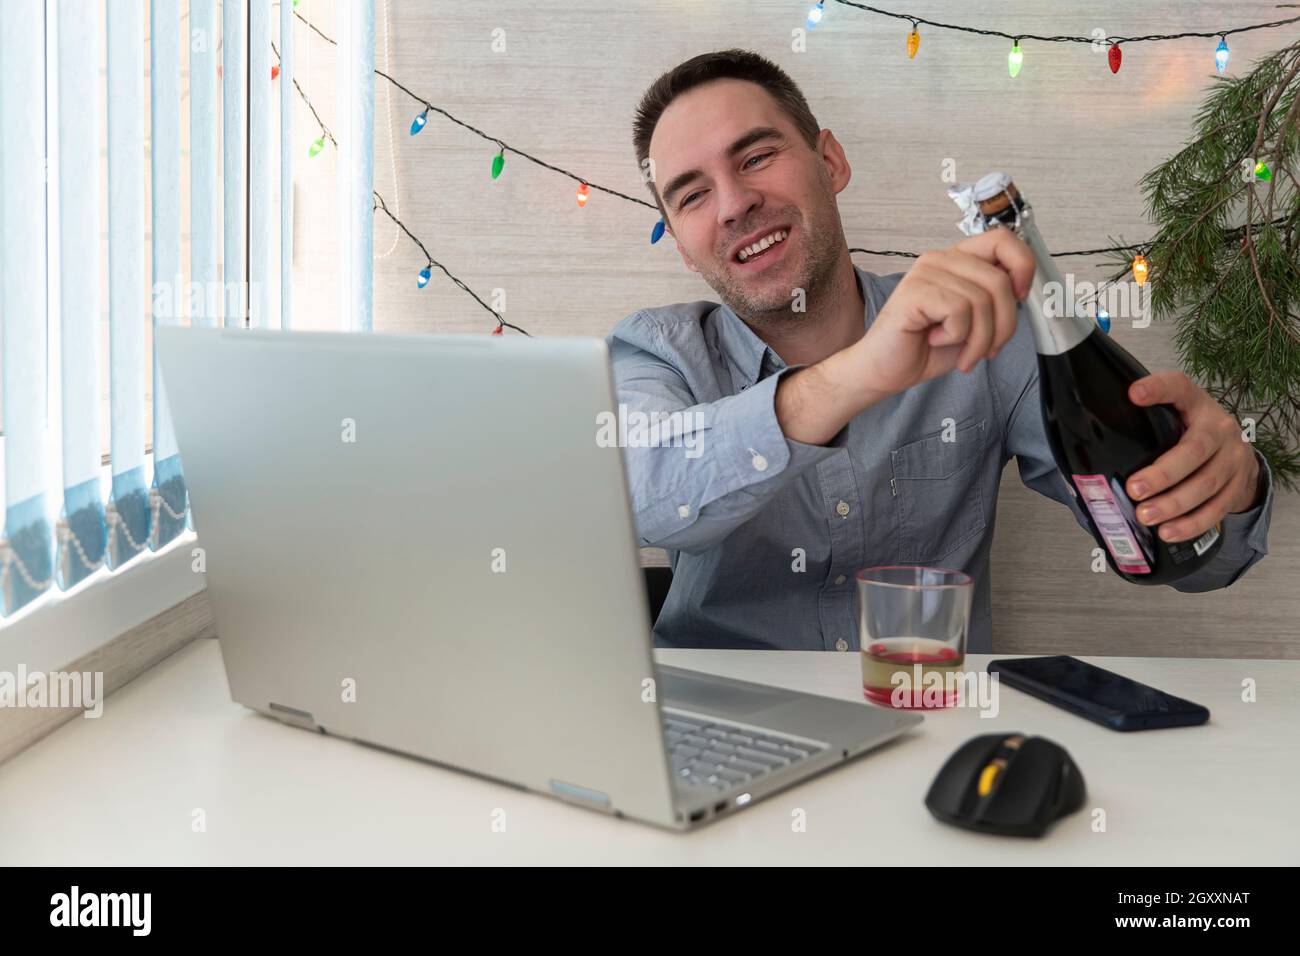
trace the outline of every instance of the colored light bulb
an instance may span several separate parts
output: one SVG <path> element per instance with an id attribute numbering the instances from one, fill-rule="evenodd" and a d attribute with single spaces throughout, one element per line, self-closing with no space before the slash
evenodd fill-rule
<path id="1" fill-rule="evenodd" d="M 1110 69 L 1112 73 L 1117 73 L 1120 69 L 1122 58 L 1122 53 L 1118 44 L 1111 44 L 1108 54 L 1108 61 Z"/>
<path id="2" fill-rule="evenodd" d="M 1098 305 L 1096 315 L 1096 321 L 1103 332 L 1108 333 L 1111 326 L 1111 320 L 1108 311 L 1103 307 Z"/>
<path id="3" fill-rule="evenodd" d="M 576 197 L 579 207 L 585 207 L 589 197 L 589 186 L 585 183 L 581 183 L 576 192 Z"/>
<path id="4" fill-rule="evenodd" d="M 1223 74 L 1226 69 L 1229 60 L 1230 52 L 1226 42 L 1226 37 L 1222 37 L 1215 51 L 1215 63 L 1218 74 Z"/>
<path id="5" fill-rule="evenodd" d="M 413 121 L 410 128 L 410 135 L 413 136 L 421 132 L 427 123 L 427 109 L 417 115 Z"/>
<path id="6" fill-rule="evenodd" d="M 280 67 L 277 65 L 273 65 L 271 68 L 271 78 L 273 81 L 277 79 L 280 73 Z"/>
<path id="7" fill-rule="evenodd" d="M 500 324 L 492 330 L 491 335 L 496 336 L 500 336 L 503 334 L 503 330 L 504 326 Z"/>
<path id="8" fill-rule="evenodd" d="M 651 245 L 657 243 L 663 236 L 665 229 L 665 221 L 661 218 L 655 225 L 652 230 L 650 241 Z"/>
<path id="9" fill-rule="evenodd" d="M 920 41 L 920 37 L 919 32 L 914 27 L 907 37 L 907 51 L 909 59 L 914 58 L 919 49 Z"/>
<path id="10" fill-rule="evenodd" d="M 504 166 L 505 158 L 504 151 L 501 151 L 494 157 L 491 169 L 491 175 L 493 179 L 498 178 L 502 171 Z"/>
<path id="11" fill-rule="evenodd" d="M 1016 42 L 1008 56 L 1008 63 L 1009 75 L 1014 78 L 1020 72 L 1023 61 L 1023 54 L 1017 42 Z"/>
<path id="12" fill-rule="evenodd" d="M 807 28 L 811 30 L 817 26 L 823 18 L 825 10 L 823 2 L 819 2 L 809 10 L 807 21 Z"/>
<path id="13" fill-rule="evenodd" d="M 1132 271 L 1135 279 L 1139 286 L 1144 285 L 1147 280 L 1149 271 L 1147 262 L 1145 258 L 1142 254 L 1137 254 L 1132 265 Z"/>
<path id="14" fill-rule="evenodd" d="M 1263 181 L 1269 181 L 1272 177 L 1269 167 L 1261 160 L 1257 162 L 1254 171 L 1256 179 Z"/>
<path id="15" fill-rule="evenodd" d="M 427 266 L 419 271 L 417 282 L 417 287 L 423 289 L 428 285 L 431 277 L 431 269 Z"/>
<path id="16" fill-rule="evenodd" d="M 321 136 L 314 140 L 309 149 L 309 157 L 314 157 L 318 155 L 324 147 L 324 136 Z"/>

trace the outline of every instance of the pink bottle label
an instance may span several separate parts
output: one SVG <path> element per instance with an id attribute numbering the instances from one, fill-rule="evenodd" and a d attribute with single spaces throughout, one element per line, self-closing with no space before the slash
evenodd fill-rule
<path id="1" fill-rule="evenodd" d="M 1118 500 L 1103 475 L 1086 475 L 1074 474 L 1073 478 L 1084 504 L 1091 515 L 1117 567 L 1126 573 L 1139 574 L 1151 573 L 1151 569 L 1141 550 L 1125 515 L 1125 509 Z M 1130 505 L 1127 510 L 1133 511 Z"/>

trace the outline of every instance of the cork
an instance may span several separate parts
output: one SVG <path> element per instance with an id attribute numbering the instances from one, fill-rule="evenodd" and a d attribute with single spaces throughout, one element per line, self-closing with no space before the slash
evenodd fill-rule
<path id="1" fill-rule="evenodd" d="M 987 199 L 981 200 L 978 205 L 980 213 L 986 217 L 991 217 L 1006 210 L 1011 205 L 1012 201 L 1020 197 L 1014 183 L 1008 181 L 1004 190 L 1000 191 Z"/>

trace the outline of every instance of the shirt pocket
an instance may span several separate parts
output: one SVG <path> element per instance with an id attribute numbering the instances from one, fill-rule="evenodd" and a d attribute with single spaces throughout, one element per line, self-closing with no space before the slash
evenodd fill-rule
<path id="1" fill-rule="evenodd" d="M 981 470 L 987 420 L 958 425 L 951 441 L 945 441 L 943 432 L 907 443 L 891 451 L 892 485 L 900 514 L 900 562 L 923 563 L 936 561 L 985 531 Z"/>

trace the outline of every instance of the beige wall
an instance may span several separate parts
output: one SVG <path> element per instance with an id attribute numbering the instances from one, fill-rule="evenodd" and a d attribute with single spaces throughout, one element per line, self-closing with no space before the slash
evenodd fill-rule
<path id="1" fill-rule="evenodd" d="M 964 181 L 996 167 L 1010 171 L 1035 204 L 1046 241 L 1054 248 L 1084 248 L 1145 239 L 1151 232 L 1136 185 L 1142 174 L 1185 143 L 1202 90 L 1209 84 L 1217 38 L 1131 45 L 1117 76 L 1089 46 L 1024 42 L 1025 68 L 1014 81 L 1006 73 L 1007 41 L 924 28 L 917 60 L 905 56 L 907 24 L 834 4 L 802 54 L 791 52 L 790 30 L 802 24 L 803 7 L 788 0 L 656 0 L 626 5 L 584 0 L 479 4 L 377 0 L 377 66 L 384 67 L 384 5 L 389 2 L 390 72 L 416 92 L 512 145 L 629 195 L 643 195 L 630 144 L 630 116 L 642 90 L 659 72 L 703 50 L 742 45 L 773 58 L 799 81 L 821 123 L 842 140 L 855 174 L 838 201 L 850 246 L 922 250 L 959 240 L 939 167 L 949 157 Z M 650 210 L 598 193 L 579 210 L 572 181 L 512 155 L 495 183 L 488 174 L 495 147 L 435 114 L 417 139 L 407 135 L 415 104 L 394 90 L 389 146 L 387 83 L 376 85 L 375 185 L 439 259 L 483 296 L 504 288 L 508 319 L 539 335 L 601 335 L 636 308 L 717 296 L 681 263 L 669 241 L 649 247 Z M 1091 545 L 1066 509 L 1023 488 L 1012 463 L 1004 477 L 994 549 L 995 648 L 999 651 L 1300 658 L 1294 622 L 1300 614 L 1300 500 L 1280 494 L 1274 516 L 1270 557 L 1229 590 L 1200 596 L 1143 588 L 1089 570 Z M 917 0 L 898 7 L 929 18 L 1024 33 L 1088 35 L 1095 26 L 1114 34 L 1210 30 L 1277 19 L 1292 13 L 1269 2 L 1094 2 L 1087 5 L 1006 0 L 994 15 L 974 4 Z M 493 318 L 437 272 L 426 290 L 416 290 L 419 252 L 376 216 L 375 328 L 468 333 L 490 331 Z M 306 169 L 299 187 L 297 304 L 303 321 L 328 324 L 333 318 L 333 155 L 327 152 Z M 297 46 L 304 84 L 325 113 L 332 107 L 332 49 L 300 32 Z M 1152 369 L 1178 367 L 1168 326 L 1134 330 L 1117 323 L 1113 335 Z M 1232 73 L 1295 36 L 1292 28 L 1232 36 Z M 1103 277 L 1101 259 L 1063 261 L 1082 280 Z M 871 272 L 896 272 L 904 262 L 858 255 L 854 262 Z M 331 28 L 330 3 L 312 0 L 312 17 Z M 506 52 L 490 49 L 494 28 L 505 30 Z"/>

